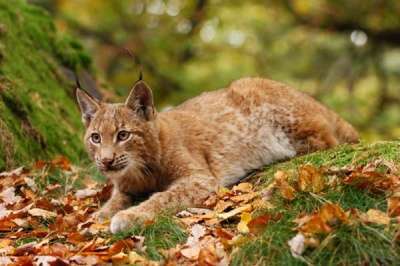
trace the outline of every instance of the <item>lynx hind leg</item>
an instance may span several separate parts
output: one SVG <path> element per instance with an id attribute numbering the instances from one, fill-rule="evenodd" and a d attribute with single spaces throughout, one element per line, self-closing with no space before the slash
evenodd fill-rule
<path id="1" fill-rule="evenodd" d="M 336 134 L 335 129 L 331 122 L 327 121 L 324 116 L 316 116 L 308 119 L 303 118 L 289 128 L 286 132 L 290 139 L 298 155 L 305 154 L 316 151 L 328 149 L 340 144 L 340 140 L 337 138 Z"/>
<path id="2" fill-rule="evenodd" d="M 154 219 L 160 212 L 170 209 L 179 209 L 183 207 L 193 207 L 200 206 L 209 195 L 215 190 L 218 185 L 217 178 L 205 176 L 198 177 L 194 177 L 181 179 L 172 184 L 166 191 L 155 193 L 147 200 L 136 206 L 120 211 L 112 218 L 110 226 L 110 232 L 115 233 L 128 229 L 135 224 Z"/>

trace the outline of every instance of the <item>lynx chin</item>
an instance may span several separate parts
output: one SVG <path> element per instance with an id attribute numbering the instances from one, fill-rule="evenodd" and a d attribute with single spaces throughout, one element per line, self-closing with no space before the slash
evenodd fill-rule
<path id="1" fill-rule="evenodd" d="M 168 208 L 192 207 L 201 205 L 207 196 L 221 186 L 228 186 L 237 182 L 248 173 L 263 166 L 298 155 L 329 148 L 342 143 L 358 142 L 358 135 L 354 128 L 335 113 L 305 94 L 278 82 L 260 78 L 243 78 L 232 83 L 226 88 L 204 93 L 170 110 L 163 112 L 156 112 L 151 89 L 141 79 L 136 83 L 124 103 L 112 104 L 98 101 L 78 88 L 76 94 L 86 129 L 84 139 L 88 152 L 96 165 L 113 184 L 113 195 L 95 216 L 100 219 L 111 218 L 110 230 L 114 233 L 124 230 L 136 223 L 151 219 L 161 211 Z M 132 201 L 137 195 L 151 194 L 147 200 L 136 206 L 132 206 Z"/>

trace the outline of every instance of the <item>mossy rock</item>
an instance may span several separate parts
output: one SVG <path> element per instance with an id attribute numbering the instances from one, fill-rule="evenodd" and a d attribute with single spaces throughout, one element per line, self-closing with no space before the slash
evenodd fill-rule
<path id="1" fill-rule="evenodd" d="M 58 154 L 62 154 L 75 161 L 85 158 L 85 153 L 81 142 L 82 128 L 79 112 L 73 96 L 73 82 L 63 73 L 84 71 L 90 68 L 90 59 L 78 42 L 67 36 L 58 34 L 50 16 L 40 8 L 29 4 L 22 0 L 0 0 L 0 171 L 21 164 L 26 164 L 33 160 L 49 158 Z"/>

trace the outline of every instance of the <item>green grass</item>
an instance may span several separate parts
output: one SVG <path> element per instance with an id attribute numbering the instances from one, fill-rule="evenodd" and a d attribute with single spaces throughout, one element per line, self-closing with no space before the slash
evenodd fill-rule
<path id="1" fill-rule="evenodd" d="M 400 261 L 400 249 L 399 244 L 393 241 L 395 234 L 400 228 L 394 226 L 387 228 L 377 225 L 340 225 L 329 235 L 321 236 L 323 245 L 313 250 L 306 250 L 304 255 L 305 261 L 293 258 L 287 243 L 297 233 L 292 229 L 296 226 L 292 221 L 301 213 L 311 213 L 320 207 L 325 202 L 333 202 L 338 204 L 345 210 L 356 208 L 362 211 L 366 211 L 371 208 L 386 211 L 386 204 L 385 195 L 378 195 L 369 193 L 350 186 L 343 187 L 329 188 L 318 196 L 311 193 L 298 193 L 296 199 L 291 202 L 287 202 L 281 198 L 274 198 L 276 207 L 270 214 L 279 213 L 283 215 L 281 219 L 268 225 L 263 233 L 255 239 L 250 240 L 241 246 L 233 256 L 232 265 L 277 265 L 303 265 L 307 264 L 320 265 L 358 265 L 368 263 L 372 265 L 394 265 Z M 294 171 L 302 164 L 311 164 L 315 166 L 333 166 L 342 167 L 350 164 L 355 165 L 362 165 L 377 159 L 382 159 L 394 161 L 398 164 L 400 163 L 400 141 L 371 144 L 361 144 L 353 146 L 343 146 L 333 150 L 320 152 L 293 159 L 289 161 L 267 167 L 261 178 L 261 186 L 270 181 L 277 170 Z"/>
<path id="2" fill-rule="evenodd" d="M 177 244 L 186 241 L 187 235 L 183 229 L 178 225 L 174 219 L 167 215 L 163 215 L 156 219 L 155 223 L 143 227 L 141 226 L 137 226 L 133 228 L 128 231 L 118 234 L 114 236 L 114 240 L 124 239 L 125 238 L 132 235 L 141 235 L 145 237 L 145 243 L 146 249 L 145 253 L 150 259 L 155 260 L 160 260 L 162 257 L 160 250 L 169 248 L 173 247 Z"/>

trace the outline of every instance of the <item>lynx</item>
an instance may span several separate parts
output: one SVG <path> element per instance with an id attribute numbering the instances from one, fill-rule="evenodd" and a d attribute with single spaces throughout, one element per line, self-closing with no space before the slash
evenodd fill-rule
<path id="1" fill-rule="evenodd" d="M 260 78 L 243 78 L 232 83 L 226 88 L 201 94 L 168 111 L 157 112 L 153 100 L 152 91 L 143 80 L 137 81 L 124 103 L 111 104 L 96 100 L 78 88 L 76 94 L 86 129 L 84 140 L 89 154 L 97 166 L 113 184 L 112 196 L 95 216 L 100 219 L 111 219 L 110 231 L 114 233 L 124 230 L 136 223 L 152 219 L 161 211 L 167 208 L 191 207 L 200 206 L 208 196 L 220 186 L 228 186 L 237 182 L 248 173 L 263 166 L 298 155 L 329 148 L 342 143 L 358 142 L 358 135 L 351 125 L 342 119 L 335 113 L 305 94 L 278 82 Z M 149 198 L 138 205 L 132 206 L 132 199 L 145 193 L 150 194 Z"/>

